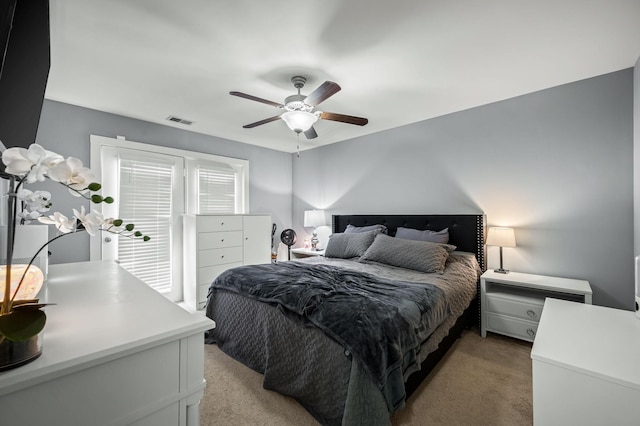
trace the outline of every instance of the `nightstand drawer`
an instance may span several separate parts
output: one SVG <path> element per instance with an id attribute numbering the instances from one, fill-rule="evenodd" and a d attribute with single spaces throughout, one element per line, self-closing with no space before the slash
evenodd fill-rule
<path id="1" fill-rule="evenodd" d="M 523 320 L 515 318 L 489 313 L 486 314 L 487 321 L 486 330 L 525 340 L 532 342 L 534 340 L 538 325 L 536 322 Z"/>
<path id="2" fill-rule="evenodd" d="M 498 313 L 507 316 L 517 317 L 518 318 L 538 322 L 544 305 L 544 300 L 539 298 L 521 295 L 516 295 L 505 292 L 486 293 L 486 309 L 488 313 Z"/>

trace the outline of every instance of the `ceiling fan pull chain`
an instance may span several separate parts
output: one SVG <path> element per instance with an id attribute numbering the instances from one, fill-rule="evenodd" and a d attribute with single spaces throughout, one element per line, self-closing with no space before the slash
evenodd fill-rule
<path id="1" fill-rule="evenodd" d="M 300 133 L 298 132 L 296 133 L 297 137 L 297 158 L 301 157 L 300 156 L 299 143 Z"/>

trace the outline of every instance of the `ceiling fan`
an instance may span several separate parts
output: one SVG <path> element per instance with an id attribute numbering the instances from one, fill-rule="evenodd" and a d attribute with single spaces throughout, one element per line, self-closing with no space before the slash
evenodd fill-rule
<path id="1" fill-rule="evenodd" d="M 234 91 L 228 92 L 232 95 L 259 102 L 261 102 L 286 111 L 281 114 L 243 126 L 243 128 L 251 128 L 281 119 L 284 120 L 288 127 L 296 133 L 304 133 L 307 139 L 312 139 L 318 136 L 313 126 L 319 119 L 335 121 L 362 126 L 368 124 L 368 119 L 364 118 L 314 110 L 319 104 L 342 89 L 336 82 L 326 81 L 307 96 L 301 94 L 300 91 L 306 82 L 306 78 L 301 76 L 295 76 L 290 79 L 298 93 L 287 97 L 282 104 L 257 97 L 240 92 Z"/>

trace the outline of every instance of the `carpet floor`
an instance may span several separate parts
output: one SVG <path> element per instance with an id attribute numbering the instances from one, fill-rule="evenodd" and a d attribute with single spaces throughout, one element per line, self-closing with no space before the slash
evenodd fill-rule
<path id="1" fill-rule="evenodd" d="M 409 399 L 406 407 L 391 418 L 393 426 L 442 425 L 532 425 L 532 389 L 530 343 L 492 334 L 485 339 L 481 338 L 476 328 L 463 333 L 443 359 Z M 319 424 L 293 399 L 262 388 L 262 375 L 246 367 L 220 351 L 216 345 L 205 345 L 205 375 L 207 386 L 200 406 L 201 426 L 223 425 L 228 426 L 252 425 L 271 426 L 315 426 Z"/>

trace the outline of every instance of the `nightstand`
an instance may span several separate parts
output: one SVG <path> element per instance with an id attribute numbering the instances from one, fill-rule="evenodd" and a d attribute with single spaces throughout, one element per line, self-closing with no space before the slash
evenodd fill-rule
<path id="1" fill-rule="evenodd" d="M 544 301 L 547 297 L 589 304 L 592 302 L 592 291 L 588 281 L 547 276 L 511 272 L 507 274 L 497 273 L 493 271 L 486 271 L 481 277 L 481 335 L 485 338 L 488 331 L 497 333 L 528 341 L 533 342 L 537 331 L 538 324 L 544 305 Z"/>
<path id="2" fill-rule="evenodd" d="M 324 254 L 324 250 L 315 251 L 311 249 L 305 248 L 294 248 L 296 249 L 291 249 L 291 252 L 294 258 L 299 258 L 314 256 L 323 256 Z"/>

